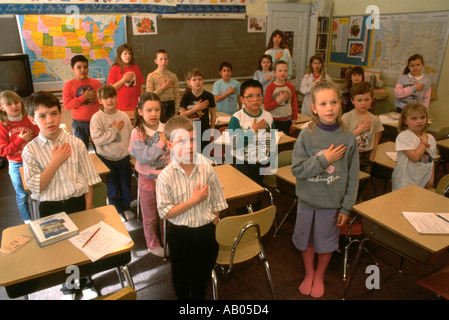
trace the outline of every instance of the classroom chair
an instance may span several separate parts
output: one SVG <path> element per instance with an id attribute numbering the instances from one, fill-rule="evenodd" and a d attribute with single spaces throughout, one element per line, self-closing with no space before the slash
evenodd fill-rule
<path id="1" fill-rule="evenodd" d="M 109 204 L 109 202 L 107 194 L 107 187 L 105 183 L 103 182 L 99 182 L 93 186 L 93 207 L 95 208 L 107 205 Z"/>
<path id="2" fill-rule="evenodd" d="M 212 271 L 212 279 L 213 299 L 218 300 L 217 275 L 215 269 L 220 269 L 223 275 L 231 276 L 231 272 L 234 264 L 250 260 L 256 256 L 263 262 L 270 287 L 273 299 L 276 299 L 268 262 L 265 255 L 261 240 L 262 237 L 268 232 L 272 225 L 276 211 L 276 207 L 272 205 L 256 212 L 242 215 L 226 217 L 219 221 L 216 227 L 216 239 L 219 245 L 219 251 L 216 262 L 216 266 Z"/>
<path id="3" fill-rule="evenodd" d="M 91 300 L 137 300 L 137 292 L 131 287 L 125 287 L 118 291 L 104 296 L 100 296 Z"/>
<path id="4" fill-rule="evenodd" d="M 445 148 L 439 148 L 440 159 L 437 163 L 436 161 L 435 176 L 438 172 L 439 166 L 443 166 L 444 173 L 447 174 L 448 172 L 447 165 L 449 162 L 449 150 Z M 438 141 L 442 140 L 449 139 L 449 127 L 447 127 L 440 129 L 435 135 L 435 140 Z"/>
<path id="5" fill-rule="evenodd" d="M 445 197 L 449 197 L 449 174 L 443 176 L 438 183 L 436 189 L 435 188 L 436 193 L 440 194 Z"/>
<path id="6" fill-rule="evenodd" d="M 438 296 L 443 298 L 447 300 L 449 299 L 449 263 L 436 271 L 417 281 L 419 285 L 432 291 L 438 295 Z"/>

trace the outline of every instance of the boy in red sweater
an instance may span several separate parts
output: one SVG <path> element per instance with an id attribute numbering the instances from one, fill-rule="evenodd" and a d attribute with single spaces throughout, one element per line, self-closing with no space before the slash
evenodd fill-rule
<path id="1" fill-rule="evenodd" d="M 74 74 L 75 78 L 65 83 L 63 89 L 63 105 L 66 110 L 71 110 L 73 134 L 77 138 L 81 139 L 88 150 L 90 135 L 90 122 L 92 115 L 98 111 L 100 105 L 96 93 L 102 84 L 99 81 L 88 76 L 88 61 L 86 57 L 82 55 L 76 55 L 71 60 L 71 67 Z"/>

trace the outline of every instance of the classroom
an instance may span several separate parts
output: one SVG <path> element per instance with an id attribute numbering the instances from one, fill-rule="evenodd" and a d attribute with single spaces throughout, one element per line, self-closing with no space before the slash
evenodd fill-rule
<path id="1" fill-rule="evenodd" d="M 447 300 L 449 296 L 449 234 L 421 234 L 407 220 L 403 212 L 430 212 L 443 214 L 439 222 L 444 225 L 449 206 L 449 109 L 446 102 L 449 98 L 449 2 L 445 0 L 418 1 L 358 0 L 313 1 L 309 0 L 193 0 L 188 2 L 165 0 L 70 1 L 75 8 L 67 9 L 66 0 L 40 1 L 11 0 L 1 4 L 0 25 L 0 71 L 2 67 L 2 56 L 33 51 L 28 42 L 28 14 L 38 14 L 61 22 L 80 13 L 99 33 L 105 21 L 122 29 L 111 51 L 126 43 L 118 59 L 123 64 L 123 52 L 131 52 L 133 60 L 124 67 L 136 66 L 140 73 L 132 79 L 111 79 L 112 61 L 90 54 L 88 78 L 97 78 L 95 104 L 105 108 L 91 116 L 99 127 L 107 108 L 107 97 L 97 89 L 106 83 L 115 90 L 116 116 L 124 114 L 123 126 L 130 136 L 114 121 L 114 132 L 129 142 L 115 148 L 92 142 L 103 137 L 99 132 L 87 139 L 87 151 L 96 177 L 92 183 L 89 218 L 83 216 L 84 210 L 69 214 L 82 232 L 102 221 L 126 237 L 129 242 L 95 261 L 67 239 L 41 248 L 18 210 L 18 197 L 10 170 L 15 163 L 6 152 L 0 159 L 1 203 L 6 210 L 0 219 L 1 249 L 22 237 L 28 238 L 18 250 L 10 253 L 0 252 L 0 267 L 8 272 L 0 276 L 0 300 L 59 300 L 68 298 L 62 292 L 68 283 L 70 266 L 81 272 L 76 279 L 93 281 L 98 299 L 123 299 L 169 301 L 167 313 L 179 314 L 188 312 L 179 290 L 181 283 L 172 273 L 187 274 L 173 267 L 167 240 L 176 257 L 174 234 L 182 218 L 174 217 L 158 222 L 148 215 L 170 215 L 155 198 L 169 175 L 157 176 L 168 163 L 172 141 L 167 141 L 155 163 L 164 167 L 149 172 L 140 162 L 139 144 L 161 142 L 163 133 L 159 120 L 153 130 L 146 124 L 144 107 L 158 101 L 161 122 L 180 113 L 199 121 L 203 112 L 189 112 L 199 101 L 190 102 L 186 94 L 207 93 L 215 107 L 201 124 L 213 129 L 202 135 L 196 131 L 196 139 L 212 137 L 210 145 L 200 143 L 201 150 L 213 150 L 212 173 L 206 179 L 219 178 L 220 188 L 208 192 L 227 202 L 218 217 L 216 239 L 229 238 L 227 246 L 217 245 L 217 264 L 206 284 L 203 300 L 233 300 L 241 305 L 246 300 L 262 306 L 258 311 L 281 315 L 297 309 L 296 301 L 363 300 Z M 309 143 L 316 148 L 328 149 L 315 141 L 328 139 L 306 133 L 313 118 L 303 112 L 310 94 L 302 92 L 304 79 L 310 74 L 309 58 L 315 55 L 322 57 L 326 74 L 341 93 L 346 89 L 350 68 L 363 67 L 366 83 L 377 76 L 370 110 L 383 129 L 368 173 L 349 169 L 351 161 L 347 152 L 328 162 L 325 172 L 304 179 L 301 150 Z M 423 54 L 422 74 L 429 79 L 426 133 L 421 131 L 418 144 L 430 158 L 432 188 L 413 185 L 395 189 L 395 167 L 404 152 L 397 152 L 398 120 L 401 116 L 395 96 L 397 81 L 412 54 Z M 70 137 L 79 136 L 81 122 L 90 123 L 91 135 L 93 120 L 74 120 L 74 110 L 67 109 L 63 88 L 77 73 L 63 53 L 57 50 L 44 52 L 48 57 L 29 61 L 35 81 L 34 91 L 50 92 L 62 103 L 59 132 Z M 241 131 L 239 125 L 253 119 L 249 106 L 255 104 L 264 127 L 281 130 L 281 124 L 289 123 L 285 132 L 264 140 L 271 150 L 257 148 L 259 166 L 261 150 L 270 156 L 264 160 L 277 165 L 275 173 L 256 177 L 245 165 L 249 160 L 248 146 L 242 147 L 246 158 L 241 161 L 227 141 L 236 125 L 242 141 L 253 135 Z M 233 86 L 218 90 L 217 82 L 237 81 L 239 88 L 256 74 L 259 59 L 269 48 L 270 35 L 277 29 L 283 31 L 291 54 L 288 71 L 278 79 L 270 78 L 272 88 L 262 90 L 262 97 L 253 94 L 254 87 L 243 87 L 252 94 L 231 93 Z M 314 253 L 310 240 L 298 235 L 304 228 L 297 223 L 308 214 L 306 203 L 325 205 L 338 196 L 342 197 L 334 220 L 349 217 L 342 226 L 333 229 L 338 248 Z M 23 157 L 25 163 L 18 177 L 27 193 L 31 221 L 39 217 L 40 203 L 50 202 L 38 195 L 30 172 L 24 172 L 25 167 L 31 166 L 29 146 Z M 237 247 L 235 265 L 226 272 L 232 245 L 245 225 L 255 224 L 259 233 L 241 239 L 264 247 L 238 261 L 245 252 Z M 290 86 L 289 116 L 281 117 L 269 105 L 266 96 L 271 89 L 275 101 L 275 85 L 286 88 Z M 403 43 L 411 36 L 402 32 L 417 27 L 411 37 L 434 40 L 438 52 L 422 45 L 416 52 L 412 46 L 397 48 L 391 43 Z M 127 200 L 123 200 L 121 190 L 112 198 L 111 188 L 118 188 L 125 182 L 110 182 L 120 170 L 127 170 Z M 314 258 L 325 288 L 306 290 L 308 276 L 313 273 Z M 362 187 L 359 192 L 347 182 L 352 197 L 338 191 L 340 179 Z M 227 112 L 219 95 L 235 97 L 235 111 Z M 204 259 L 178 260 L 174 263 L 187 268 L 202 263 Z M 73 300 L 88 299 L 85 290 L 71 290 Z M 315 191 L 329 190 L 339 195 L 330 197 L 307 195 Z M 233 236 L 225 224 L 227 219 L 240 223 Z M 135 92 L 120 101 L 120 88 L 133 88 Z M 319 111 L 312 105 L 321 132 L 326 132 Z M 326 180 L 333 188 L 313 189 L 315 184 Z M 194 87 L 195 71 L 200 68 L 201 87 Z M 149 142 L 139 136 L 151 131 L 157 141 Z M 160 89 L 167 81 L 178 95 Z M 348 146 L 358 163 L 361 151 Z M 345 175 L 331 175 L 334 169 L 345 168 Z M 226 68 L 232 69 L 232 76 L 223 81 Z M 350 23 L 362 26 L 352 34 Z M 368 28 L 368 20 L 374 16 L 374 28 Z M 324 82 L 322 92 L 333 91 Z M 257 311 L 239 308 L 242 314 Z M 233 67 L 218 65 L 227 60 Z M 140 122 L 144 131 L 133 127 Z M 315 225 L 315 217 L 306 222 Z M 277 304 L 275 300 L 283 300 L 287 304 Z M 159 59 L 168 56 L 167 64 Z M 363 53 L 352 51 L 363 47 Z M 54 35 L 53 42 L 62 40 Z"/>

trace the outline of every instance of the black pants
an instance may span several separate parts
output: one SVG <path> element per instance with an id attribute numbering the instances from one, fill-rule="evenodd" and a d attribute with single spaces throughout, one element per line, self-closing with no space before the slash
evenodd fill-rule
<path id="1" fill-rule="evenodd" d="M 68 214 L 72 213 L 86 210 L 86 204 L 84 194 L 83 196 L 70 198 L 66 200 L 58 201 L 50 201 L 40 202 L 39 207 L 39 212 L 41 218 L 64 211 Z"/>
<path id="2" fill-rule="evenodd" d="M 40 202 L 39 209 L 40 217 L 46 217 L 50 215 L 64 211 L 68 214 L 86 210 L 85 196 L 84 196 L 70 198 L 66 200 L 58 201 L 50 201 Z M 81 290 L 93 287 L 94 283 L 90 276 L 79 279 L 80 281 L 79 285 Z M 65 282 L 60 290 L 65 294 L 75 293 L 77 289 L 71 289 L 67 288 Z"/>
<path id="3" fill-rule="evenodd" d="M 179 300 L 204 300 L 207 283 L 211 277 L 211 272 L 215 264 L 218 253 L 218 245 L 215 239 L 215 225 L 212 223 L 196 228 L 192 228 L 171 224 L 167 236 L 168 243 L 172 265 L 172 278 L 176 293 Z"/>
<path id="4" fill-rule="evenodd" d="M 174 116 L 175 112 L 175 104 L 174 100 L 169 100 L 171 101 L 162 101 L 162 109 L 160 122 L 165 123 L 169 119 Z"/>

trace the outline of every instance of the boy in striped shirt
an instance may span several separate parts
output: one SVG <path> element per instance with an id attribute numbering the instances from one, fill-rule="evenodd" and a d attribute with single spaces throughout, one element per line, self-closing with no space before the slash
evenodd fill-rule
<path id="1" fill-rule="evenodd" d="M 39 135 L 25 146 L 22 155 L 24 166 L 24 177 L 33 199 L 40 201 L 39 207 L 40 217 L 45 217 L 63 211 L 68 214 L 93 208 L 93 185 L 102 181 L 94 167 L 84 144 L 80 139 L 70 135 L 60 128 L 61 114 L 61 106 L 58 98 L 50 93 L 41 91 L 32 94 L 26 101 L 26 107 L 27 111 L 37 124 L 40 130 Z M 93 281 L 88 277 L 80 279 L 80 287 L 83 292 L 83 297 L 89 299 L 99 295 L 93 287 Z M 76 288 L 67 288 L 64 284 L 61 290 L 64 295 L 64 299 L 74 299 L 76 294 Z"/>
<path id="2" fill-rule="evenodd" d="M 218 245 L 215 239 L 215 226 L 218 221 L 219 212 L 228 207 L 216 172 L 203 156 L 195 152 L 193 128 L 192 120 L 184 116 L 173 116 L 165 125 L 164 134 L 167 140 L 166 145 L 171 152 L 172 162 L 159 174 L 156 184 L 156 194 L 158 211 L 161 219 L 168 219 L 171 224 L 167 236 L 172 264 L 172 279 L 178 299 L 183 300 L 201 300 L 205 298 L 206 285 L 211 275 L 218 253 Z"/>
<path id="3" fill-rule="evenodd" d="M 41 217 L 64 211 L 70 213 L 91 209 L 93 205 L 93 185 L 101 181 L 101 180 L 92 163 L 85 146 L 81 140 L 68 134 L 60 128 L 61 114 L 61 106 L 58 98 L 50 93 L 41 91 L 33 94 L 26 101 L 27 110 L 40 129 L 40 134 L 26 146 L 23 152 L 24 168 L 24 175 L 26 183 L 31 192 L 31 198 L 40 201 L 39 210 Z"/>

